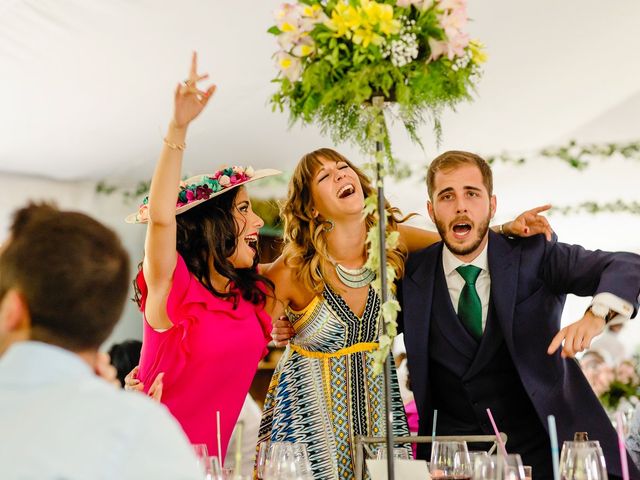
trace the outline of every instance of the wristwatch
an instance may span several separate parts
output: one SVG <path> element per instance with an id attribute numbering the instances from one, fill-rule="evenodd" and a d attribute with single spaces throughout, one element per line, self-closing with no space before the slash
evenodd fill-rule
<path id="1" fill-rule="evenodd" d="M 593 303 L 590 307 L 591 312 L 596 316 L 602 318 L 606 321 L 610 320 L 611 310 L 607 306 L 601 303 Z"/>

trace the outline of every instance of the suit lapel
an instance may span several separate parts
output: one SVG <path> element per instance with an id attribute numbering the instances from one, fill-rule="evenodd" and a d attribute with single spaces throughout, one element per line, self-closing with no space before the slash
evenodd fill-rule
<path id="1" fill-rule="evenodd" d="M 502 328 L 505 340 L 510 348 L 514 345 L 512 340 L 514 315 L 520 259 L 520 247 L 511 245 L 506 239 L 490 230 L 488 248 L 488 259 L 491 282 L 491 297 L 495 308 L 497 320 Z"/>
<path id="2" fill-rule="evenodd" d="M 412 333 L 415 333 L 421 341 L 428 345 L 428 334 L 429 330 L 435 278 L 437 264 L 441 261 L 442 243 L 436 247 L 423 252 L 420 256 L 421 257 L 414 270 L 408 273 L 408 282 L 407 291 L 412 292 L 411 303 L 411 309 L 413 313 L 410 319 Z"/>

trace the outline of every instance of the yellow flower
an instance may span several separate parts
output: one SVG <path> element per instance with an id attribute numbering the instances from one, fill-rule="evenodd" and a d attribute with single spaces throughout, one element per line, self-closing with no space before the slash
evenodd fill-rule
<path id="1" fill-rule="evenodd" d="M 379 26 L 380 31 L 386 35 L 397 34 L 400 30 L 401 24 L 399 20 L 393 20 L 393 7 L 388 4 L 383 4 L 370 0 L 362 0 L 362 9 L 367 19 L 371 26 Z"/>
<path id="2" fill-rule="evenodd" d="M 284 21 L 278 25 L 279 29 L 283 32 L 288 33 L 292 33 L 296 31 L 297 27 L 294 25 L 288 22 Z"/>
<path id="3" fill-rule="evenodd" d="M 351 35 L 351 30 L 355 30 L 360 24 L 360 19 L 358 13 L 355 8 L 345 3 L 338 3 L 332 13 L 331 19 L 326 21 L 325 24 L 328 28 L 336 32 L 334 35 L 338 37 L 346 36 L 348 39 Z"/>
<path id="4" fill-rule="evenodd" d="M 368 47 L 371 43 L 375 45 L 381 45 L 384 41 L 383 37 L 376 33 L 370 29 L 360 28 L 354 32 L 353 37 L 353 42 L 356 44 L 362 44 L 363 47 Z"/>
<path id="5" fill-rule="evenodd" d="M 484 50 L 485 46 L 481 42 L 477 40 L 471 40 L 469 43 L 469 48 L 471 52 L 471 58 L 472 62 L 478 65 L 486 62 L 488 57 Z"/>
<path id="6" fill-rule="evenodd" d="M 302 15 L 306 17 L 315 17 L 321 10 L 321 6 L 317 4 L 315 4 L 311 6 L 309 5 L 305 5 L 302 9 Z"/>

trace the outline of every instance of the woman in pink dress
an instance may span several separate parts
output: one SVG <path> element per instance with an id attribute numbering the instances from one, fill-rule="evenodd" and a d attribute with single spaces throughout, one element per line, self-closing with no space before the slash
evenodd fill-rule
<path id="1" fill-rule="evenodd" d="M 155 392 L 180 423 L 192 443 L 205 443 L 211 453 L 225 457 L 227 444 L 260 360 L 264 356 L 270 336 L 271 320 L 263 308 L 272 291 L 272 283 L 257 273 L 257 238 L 263 222 L 253 211 L 244 184 L 279 172 L 275 170 L 254 170 L 250 167 L 228 167 L 211 174 L 195 176 L 180 183 L 181 167 L 187 127 L 201 112 L 215 91 L 215 85 L 201 91 L 196 84 L 208 76 L 197 74 L 197 58 L 194 52 L 189 79 L 175 89 L 174 112 L 152 180 L 149 195 L 137 212 L 126 218 L 130 223 L 147 223 L 144 258 L 135 282 L 136 298 L 144 318 L 143 345 L 137 378 L 149 391 L 156 378 L 162 391 Z M 220 414 L 221 453 L 217 451 L 217 410 Z"/>

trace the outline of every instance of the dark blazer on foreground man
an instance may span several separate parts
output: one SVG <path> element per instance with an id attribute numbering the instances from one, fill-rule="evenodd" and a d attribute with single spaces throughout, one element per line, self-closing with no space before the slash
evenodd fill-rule
<path id="1" fill-rule="evenodd" d="M 575 360 L 561 358 L 559 351 L 547 356 L 547 347 L 560 328 L 560 319 L 567 292 L 587 297 L 602 292 L 610 292 L 630 302 L 637 309 L 640 290 L 640 258 L 634 254 L 587 251 L 581 247 L 559 243 L 554 239 L 548 243 L 543 236 L 510 240 L 489 231 L 488 256 L 491 285 L 491 306 L 486 328 L 481 341 L 476 341 L 457 320 L 448 295 L 442 267 L 442 242 L 409 256 L 402 286 L 403 326 L 412 386 L 420 418 L 420 435 L 431 435 L 434 400 L 439 411 L 438 434 L 493 433 L 485 410 L 490 407 L 498 425 L 509 436 L 508 449 L 517 452 L 520 447 L 531 450 L 536 464 L 549 463 L 551 457 L 546 434 L 547 416 L 553 414 L 556 418 L 559 442 L 572 439 L 575 431 L 588 431 L 590 439 L 600 440 L 609 472 L 621 477 L 620 462 L 615 431 Z M 547 467 L 534 469 L 535 478 L 544 478 Z M 640 478 L 640 474 L 629 460 L 631 478 Z M 446 341 L 447 345 L 435 344 L 434 338 Z M 540 435 L 545 436 L 539 449 Z M 435 351 L 441 358 L 433 359 Z M 461 363 L 455 357 L 464 357 Z"/>

